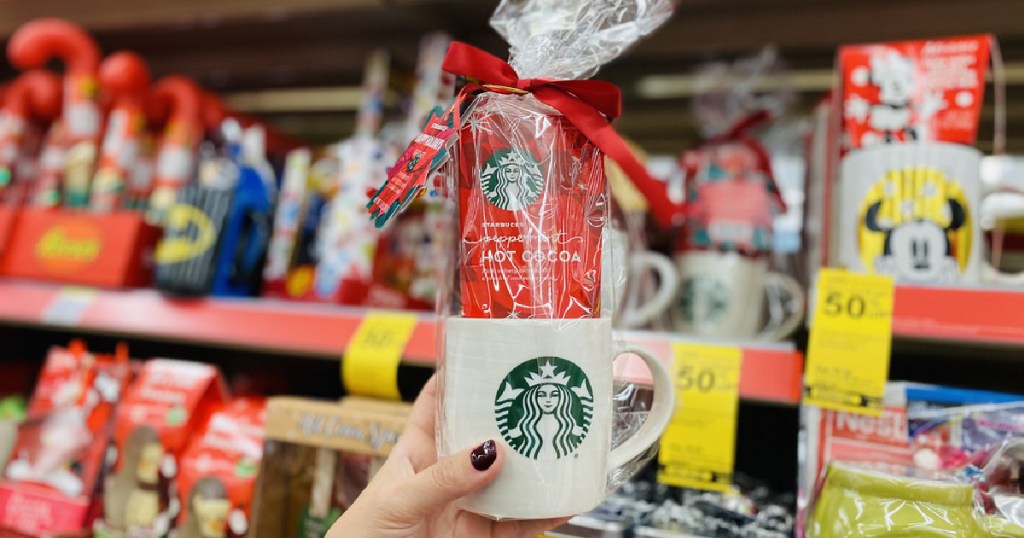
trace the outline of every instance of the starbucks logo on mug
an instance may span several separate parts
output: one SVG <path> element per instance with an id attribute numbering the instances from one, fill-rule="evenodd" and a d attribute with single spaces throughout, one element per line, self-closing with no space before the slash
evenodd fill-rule
<path id="1" fill-rule="evenodd" d="M 538 161 L 526 151 L 515 149 L 496 150 L 485 163 L 480 175 L 481 186 L 485 196 L 490 203 L 501 209 L 512 211 L 521 210 L 533 204 L 539 196 L 543 188 L 544 180 Z"/>
<path id="2" fill-rule="evenodd" d="M 723 318 L 729 307 L 729 291 L 726 285 L 717 278 L 709 276 L 695 276 L 685 280 L 681 286 L 679 298 L 679 306 L 683 319 L 694 325 L 713 326 L 718 324 Z"/>
<path id="3" fill-rule="evenodd" d="M 561 358 L 545 356 L 525 361 L 511 370 L 502 381 L 495 398 L 495 416 L 499 430 L 510 447 L 521 455 L 533 460 L 555 460 L 572 455 L 587 436 L 593 417 L 594 401 L 592 387 L 585 373 L 574 363 Z"/>

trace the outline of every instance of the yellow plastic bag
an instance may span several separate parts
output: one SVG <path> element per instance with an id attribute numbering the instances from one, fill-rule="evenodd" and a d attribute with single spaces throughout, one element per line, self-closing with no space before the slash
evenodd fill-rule
<path id="1" fill-rule="evenodd" d="M 974 492 L 972 485 L 891 476 L 873 472 L 856 470 L 833 464 L 827 469 L 823 486 L 809 518 L 805 531 L 805 538 L 891 537 L 938 538 L 1024 538 L 1024 528 L 1003 519 L 976 513 L 973 502 Z"/>

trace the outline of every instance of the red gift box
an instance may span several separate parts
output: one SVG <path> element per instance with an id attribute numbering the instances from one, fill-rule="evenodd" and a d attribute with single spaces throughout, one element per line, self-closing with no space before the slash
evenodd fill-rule
<path id="1" fill-rule="evenodd" d="M 248 533 L 254 491 L 263 451 L 266 404 L 262 399 L 232 401 L 214 412 L 199 434 L 194 436 L 182 458 L 179 493 L 182 510 L 178 522 L 179 533 L 185 536 L 244 536 Z"/>
<path id="2" fill-rule="evenodd" d="M 1 253 L 0 274 L 14 277 L 46 280 L 103 287 L 130 287 L 147 285 L 152 279 L 152 253 L 160 235 L 160 229 L 145 222 L 143 216 L 135 212 L 121 211 L 108 214 L 91 214 L 71 211 L 24 209 L 18 215 L 6 251 Z"/>

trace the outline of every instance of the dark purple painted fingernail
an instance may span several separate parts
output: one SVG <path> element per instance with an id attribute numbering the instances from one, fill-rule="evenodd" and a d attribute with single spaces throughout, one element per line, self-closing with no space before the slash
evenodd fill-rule
<path id="1" fill-rule="evenodd" d="M 490 468 L 496 460 L 497 453 L 496 449 L 496 445 L 493 440 L 489 440 L 479 446 L 472 451 L 470 456 L 473 467 L 479 471 L 484 471 Z"/>

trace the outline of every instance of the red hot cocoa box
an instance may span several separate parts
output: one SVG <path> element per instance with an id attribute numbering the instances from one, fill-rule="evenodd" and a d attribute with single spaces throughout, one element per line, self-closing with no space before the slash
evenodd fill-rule
<path id="1" fill-rule="evenodd" d="M 529 95 L 508 95 L 490 92 L 479 96 L 459 136 L 460 261 L 462 315 L 477 318 L 586 318 L 599 316 L 601 239 L 608 209 L 602 153 L 568 121 Z"/>
<path id="2" fill-rule="evenodd" d="M 839 52 L 842 91 L 843 147 L 846 151 L 882 143 L 925 141 L 942 141 L 971 145 L 975 143 L 992 40 L 992 36 L 982 35 L 929 40 L 854 45 L 842 47 Z"/>
<path id="3" fill-rule="evenodd" d="M 130 386 L 115 418 L 114 441 L 117 450 L 117 463 L 105 486 L 103 520 L 97 523 L 95 536 L 162 536 L 166 534 L 180 511 L 180 503 L 177 495 L 180 457 L 189 439 L 207 419 L 215 406 L 226 401 L 226 391 L 216 367 L 204 364 L 159 359 L 146 362 L 135 382 Z"/>
<path id="4" fill-rule="evenodd" d="M 111 432 L 111 418 L 118 400 L 128 382 L 130 373 L 126 348 L 120 346 L 115 356 L 90 354 L 79 340 L 66 349 L 51 348 L 30 403 L 28 417 L 18 428 L 18 438 L 0 484 L 0 527 L 34 535 L 72 533 L 90 527 L 93 501 L 103 468 L 103 460 Z"/>
<path id="5" fill-rule="evenodd" d="M 265 401 L 261 399 L 244 399 L 233 401 L 214 412 L 199 435 L 194 437 L 182 458 L 179 480 L 179 495 L 182 508 L 176 531 L 177 538 L 223 538 L 242 537 L 248 534 L 253 495 L 258 471 L 262 457 L 266 411 Z"/>

